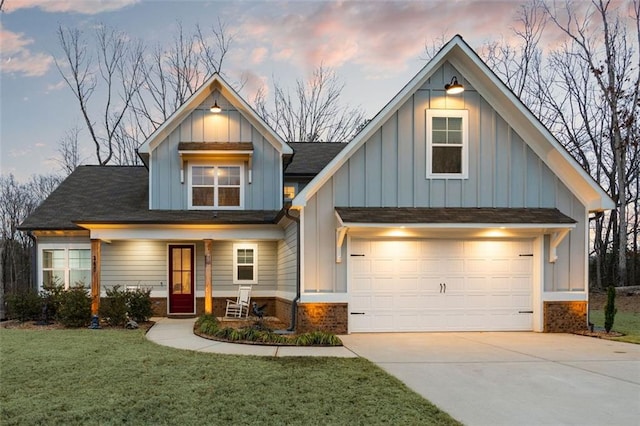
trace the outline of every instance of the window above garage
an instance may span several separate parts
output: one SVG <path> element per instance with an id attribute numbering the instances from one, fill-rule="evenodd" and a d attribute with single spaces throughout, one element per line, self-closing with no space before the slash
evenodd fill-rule
<path id="1" fill-rule="evenodd" d="M 427 141 L 427 169 L 426 178 L 455 178 L 466 179 L 468 175 L 468 110 L 439 110 L 431 109 L 427 111 L 426 129 Z"/>

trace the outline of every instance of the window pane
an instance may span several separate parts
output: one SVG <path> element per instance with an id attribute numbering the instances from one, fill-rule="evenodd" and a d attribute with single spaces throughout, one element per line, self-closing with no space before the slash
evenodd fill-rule
<path id="1" fill-rule="evenodd" d="M 432 133 L 432 143 L 435 144 L 446 144 L 447 142 L 447 133 L 444 131 L 438 131 L 434 130 Z"/>
<path id="2" fill-rule="evenodd" d="M 182 273 L 179 271 L 174 271 L 172 275 L 173 275 L 172 292 L 174 294 L 181 294 L 182 292 Z"/>
<path id="3" fill-rule="evenodd" d="M 181 293 L 184 294 L 191 294 L 191 272 L 187 271 L 183 271 L 185 272 L 182 272 L 182 289 Z"/>
<path id="4" fill-rule="evenodd" d="M 181 248 L 182 256 L 182 270 L 186 271 L 190 271 L 191 269 L 191 249 L 189 248 L 183 248 L 182 250 Z"/>
<path id="5" fill-rule="evenodd" d="M 287 200 L 293 199 L 295 196 L 295 186 L 285 186 L 284 189 L 284 198 Z"/>
<path id="6" fill-rule="evenodd" d="M 448 120 L 448 130 L 457 130 L 461 131 L 462 129 L 462 118 L 460 117 L 449 117 Z"/>
<path id="7" fill-rule="evenodd" d="M 89 276 L 89 271 L 85 270 L 70 270 L 70 279 L 69 286 L 72 287 L 78 286 L 82 286 L 86 288 L 91 288 L 91 280 Z"/>
<path id="8" fill-rule="evenodd" d="M 432 173 L 446 173 L 457 174 L 462 173 L 462 147 L 433 147 L 432 168 Z"/>
<path id="9" fill-rule="evenodd" d="M 432 128 L 435 130 L 446 130 L 447 126 L 446 118 L 442 117 L 433 117 L 432 120 Z"/>
<path id="10" fill-rule="evenodd" d="M 74 269 L 90 269 L 90 250 L 69 250 L 69 268 Z"/>
<path id="11" fill-rule="evenodd" d="M 214 192 L 214 187 L 193 187 L 192 190 L 192 206 L 213 206 Z"/>
<path id="12" fill-rule="evenodd" d="M 44 286 L 50 286 L 55 285 L 57 286 L 65 284 L 64 274 L 64 270 L 48 270 L 43 272 L 43 282 Z"/>
<path id="13" fill-rule="evenodd" d="M 448 134 L 448 144 L 454 144 L 461 145 L 462 143 L 462 131 L 449 131 Z"/>
<path id="14" fill-rule="evenodd" d="M 215 175 L 214 167 L 210 166 L 192 166 L 192 181 L 193 185 L 214 185 L 214 173 Z"/>
<path id="15" fill-rule="evenodd" d="M 65 254 L 63 249 L 51 249 L 49 250 L 43 250 L 43 268 L 65 268 Z"/>
<path id="16" fill-rule="evenodd" d="M 240 264 L 253 264 L 253 249 L 238 249 L 237 252 L 237 263 Z"/>
<path id="17" fill-rule="evenodd" d="M 236 166 L 222 166 L 218 168 L 218 185 L 240 185 L 240 167 Z"/>
<path id="18" fill-rule="evenodd" d="M 253 280 L 253 266 L 243 266 L 239 265 L 237 268 L 237 276 L 238 280 Z"/>
<path id="19" fill-rule="evenodd" d="M 240 188 L 219 188 L 218 193 L 218 206 L 240 206 Z"/>

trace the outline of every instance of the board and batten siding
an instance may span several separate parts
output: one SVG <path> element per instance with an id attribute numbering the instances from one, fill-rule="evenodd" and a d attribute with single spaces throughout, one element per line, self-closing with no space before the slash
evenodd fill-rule
<path id="1" fill-rule="evenodd" d="M 195 242 L 191 241 L 114 241 L 109 244 L 102 242 L 102 249 L 101 285 L 103 293 L 107 289 L 119 284 L 123 287 L 134 286 L 152 289 L 152 297 L 167 297 L 168 263 L 168 245 L 195 245 L 195 268 L 196 290 L 200 296 L 204 293 L 204 244 L 200 241 Z M 214 297 L 218 297 L 215 292 L 219 292 L 225 297 L 237 294 L 237 285 L 233 283 L 233 241 L 214 241 L 212 251 L 213 289 Z M 254 291 L 264 291 L 271 292 L 275 291 L 277 271 L 276 261 L 277 255 L 277 241 L 258 241 L 258 284 L 254 286 Z"/>
<path id="2" fill-rule="evenodd" d="M 277 242 L 278 259 L 277 270 L 277 290 L 281 297 L 290 298 L 292 301 L 296 291 L 297 261 L 296 250 L 297 252 L 297 224 L 291 220 L 285 226 L 285 239 Z"/>
<path id="3" fill-rule="evenodd" d="M 545 291 L 585 290 L 585 234 L 587 215 L 586 208 L 495 110 L 464 80 L 465 90 L 462 95 L 448 96 L 443 88 L 453 75 L 462 76 L 450 64 L 446 63 L 402 105 L 318 191 L 307 203 L 304 212 L 305 292 L 346 292 L 346 266 L 335 262 L 335 230 L 334 207 L 503 207 L 556 208 L 579 222 L 558 248 L 558 262 L 550 264 L 545 256 Z M 468 179 L 426 179 L 426 113 L 428 109 L 465 109 L 469 111 Z M 549 243 L 547 237 L 544 250 L 548 253 Z"/>
<path id="4" fill-rule="evenodd" d="M 222 113 L 214 114 L 209 112 L 209 108 L 214 102 L 213 96 L 209 96 L 202 104 L 188 115 L 183 122 L 156 147 L 151 156 L 150 189 L 153 209 L 184 210 L 188 209 L 188 158 L 184 162 L 184 184 L 180 180 L 181 160 L 178 150 L 179 142 L 251 142 L 253 146 L 252 167 L 252 184 L 249 183 L 248 161 L 245 161 L 244 192 L 244 208 L 250 210 L 277 210 L 281 207 L 282 193 L 280 172 L 281 168 L 280 154 L 258 130 L 235 108 L 220 96 L 217 101 L 223 109 Z"/>

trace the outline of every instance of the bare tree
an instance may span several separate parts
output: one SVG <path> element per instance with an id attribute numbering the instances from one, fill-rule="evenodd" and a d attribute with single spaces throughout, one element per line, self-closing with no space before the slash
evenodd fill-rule
<path id="1" fill-rule="evenodd" d="M 119 135 L 124 125 L 124 120 L 143 81 L 143 73 L 144 47 L 142 43 L 130 40 L 125 34 L 101 25 L 96 30 L 93 36 L 94 48 L 90 51 L 85 36 L 79 29 L 64 28 L 58 27 L 58 39 L 64 54 L 63 62 L 55 61 L 58 70 L 76 98 L 86 127 L 94 146 L 97 162 L 102 165 L 108 164 L 113 157 Z"/>
<path id="2" fill-rule="evenodd" d="M 59 140 L 57 151 L 59 156 L 56 160 L 59 164 L 62 172 L 66 177 L 70 174 L 80 165 L 82 161 L 79 148 L 79 139 L 80 128 L 75 127 L 66 132 L 64 136 Z"/>
<path id="3" fill-rule="evenodd" d="M 276 82 L 274 88 L 273 108 L 269 109 L 267 105 L 267 98 L 264 90 L 259 91 L 254 100 L 255 107 L 260 116 L 288 141 L 316 142 L 320 141 L 343 142 L 350 140 L 364 119 L 363 113 L 360 108 L 355 108 L 342 104 L 341 96 L 344 85 L 336 76 L 335 72 L 321 65 L 313 73 L 309 81 L 297 80 L 293 93 Z"/>

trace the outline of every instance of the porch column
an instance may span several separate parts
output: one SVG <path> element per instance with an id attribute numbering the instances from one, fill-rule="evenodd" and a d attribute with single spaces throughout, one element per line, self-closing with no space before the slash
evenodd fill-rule
<path id="1" fill-rule="evenodd" d="M 98 315 L 100 302 L 100 288 L 101 254 L 101 239 L 91 239 L 91 296 L 92 300 L 91 307 L 92 315 Z"/>
<path id="2" fill-rule="evenodd" d="M 205 314 L 213 314 L 212 303 L 212 248 L 213 240 L 209 239 L 205 239 L 204 242 L 205 266 L 205 299 L 204 304 Z"/>

